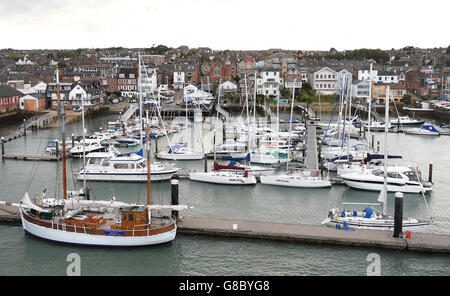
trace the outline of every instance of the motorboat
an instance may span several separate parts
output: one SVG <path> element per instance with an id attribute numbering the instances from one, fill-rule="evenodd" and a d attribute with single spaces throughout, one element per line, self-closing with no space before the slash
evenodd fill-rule
<path id="1" fill-rule="evenodd" d="M 387 169 L 387 192 L 394 192 L 417 193 L 424 193 L 432 190 L 432 185 L 430 182 L 426 182 L 421 179 L 421 172 L 412 168 L 405 166 L 389 166 Z M 376 168 L 374 169 L 368 169 L 363 171 L 344 174 L 340 176 L 345 184 L 350 187 L 364 190 L 379 191 L 383 189 L 384 176 L 384 172 L 382 168 Z"/>
<path id="2" fill-rule="evenodd" d="M 396 119 L 392 120 L 390 120 L 391 125 L 396 126 L 401 125 L 399 126 L 417 125 L 421 125 L 425 123 L 425 120 L 417 119 L 412 119 L 408 116 L 407 115 L 405 116 L 400 116 Z"/>
<path id="3" fill-rule="evenodd" d="M 110 150 L 106 152 L 96 152 L 87 154 L 85 167 L 78 173 L 77 179 L 81 180 L 85 179 L 91 181 L 107 181 L 130 182 L 147 182 L 147 162 L 142 154 L 142 150 L 131 153 L 118 153 Z M 160 181 L 169 180 L 180 168 L 170 167 L 159 162 L 152 162 L 150 165 L 150 171 L 151 181 Z"/>
<path id="4" fill-rule="evenodd" d="M 253 149 L 250 154 L 250 162 L 252 163 L 263 164 L 277 164 L 290 162 L 291 158 L 289 157 L 289 153 L 277 147 L 273 148 L 264 148 L 262 147 L 258 149 Z"/>
<path id="5" fill-rule="evenodd" d="M 372 122 L 370 126 L 370 131 L 378 132 L 379 131 L 384 131 L 385 129 L 385 122 Z M 388 122 L 388 129 L 393 129 L 393 124 L 390 122 Z M 368 130 L 369 128 L 368 124 L 365 124 L 365 130 Z"/>
<path id="6" fill-rule="evenodd" d="M 410 128 L 404 129 L 404 133 L 407 134 L 417 135 L 432 136 L 440 136 L 440 131 L 433 125 L 429 124 L 425 125 L 425 124 L 420 127 L 416 128 Z"/>

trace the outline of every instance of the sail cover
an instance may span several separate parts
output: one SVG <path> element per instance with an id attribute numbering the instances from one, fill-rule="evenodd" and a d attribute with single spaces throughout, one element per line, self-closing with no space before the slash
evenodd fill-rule
<path id="1" fill-rule="evenodd" d="M 33 203 L 30 198 L 27 192 L 26 191 L 21 201 L 21 204 L 25 207 L 36 210 L 36 211 L 43 212 L 50 212 L 47 210 L 45 210 L 38 206 Z"/>

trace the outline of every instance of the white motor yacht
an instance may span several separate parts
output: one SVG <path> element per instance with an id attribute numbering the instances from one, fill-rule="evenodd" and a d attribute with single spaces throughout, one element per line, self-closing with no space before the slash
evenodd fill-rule
<path id="1" fill-rule="evenodd" d="M 101 152 L 91 153 L 86 156 L 87 157 L 85 168 L 80 171 L 77 177 L 78 180 L 101 181 L 137 182 L 147 182 L 147 162 L 140 152 L 133 153 L 118 154 L 111 150 L 107 152 Z M 150 171 L 151 181 L 158 181 L 169 180 L 180 168 L 169 167 L 159 162 L 152 162 L 150 165 Z"/>
<path id="2" fill-rule="evenodd" d="M 432 183 L 422 181 L 420 171 L 404 166 L 391 166 L 387 168 L 387 191 L 392 192 L 419 193 L 424 193 L 432 190 Z M 375 168 L 373 169 L 368 169 L 363 171 L 344 174 L 340 176 L 346 185 L 355 188 L 364 190 L 379 191 L 383 189 L 384 176 L 384 172 L 382 168 Z"/>

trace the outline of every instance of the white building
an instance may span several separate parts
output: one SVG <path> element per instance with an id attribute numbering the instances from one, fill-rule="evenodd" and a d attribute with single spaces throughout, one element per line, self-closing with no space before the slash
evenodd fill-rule
<path id="1" fill-rule="evenodd" d="M 142 91 L 144 96 L 149 95 L 157 91 L 157 79 L 156 70 L 154 69 L 147 69 L 147 71 L 142 73 L 145 73 L 141 75 L 141 85 Z"/>
<path id="2" fill-rule="evenodd" d="M 325 67 L 313 72 L 310 76 L 310 84 L 313 89 L 315 89 L 322 94 L 334 94 L 337 92 L 338 82 L 338 73 L 335 71 L 327 67 Z"/>
<path id="3" fill-rule="evenodd" d="M 373 82 L 380 83 L 397 83 L 399 82 L 397 73 L 393 71 L 378 71 L 377 80 Z"/>
<path id="4" fill-rule="evenodd" d="M 362 80 L 369 81 L 371 75 L 372 77 L 372 82 L 377 82 L 378 70 L 372 69 L 372 74 L 370 75 L 370 69 L 360 69 L 362 70 L 358 70 L 358 75 L 357 80 Z"/>
<path id="5" fill-rule="evenodd" d="M 183 72 L 174 72 L 173 75 L 173 86 L 174 90 L 179 90 L 183 89 L 185 82 L 185 73 Z"/>
<path id="6" fill-rule="evenodd" d="M 43 82 L 40 82 L 34 86 L 27 89 L 23 91 L 21 91 L 25 94 L 41 93 L 45 93 L 47 88 L 47 84 Z"/>
<path id="7" fill-rule="evenodd" d="M 238 90 L 238 85 L 230 81 L 226 81 L 222 83 L 219 86 L 220 91 L 221 95 L 225 94 L 226 93 L 236 93 Z"/>
<path id="8" fill-rule="evenodd" d="M 283 84 L 283 80 L 281 77 L 280 72 L 276 71 L 272 71 L 266 70 L 268 71 L 261 71 L 259 75 L 256 80 L 257 90 L 257 94 L 259 95 L 263 95 L 267 97 L 269 96 L 273 96 L 275 97 L 280 95 L 280 88 Z"/>

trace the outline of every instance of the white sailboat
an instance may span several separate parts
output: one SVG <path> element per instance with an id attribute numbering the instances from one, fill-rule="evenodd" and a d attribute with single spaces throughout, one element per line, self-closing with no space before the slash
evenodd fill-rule
<path id="1" fill-rule="evenodd" d="M 188 103 L 186 99 L 185 107 L 186 105 L 185 114 L 185 137 L 186 142 L 175 144 L 177 145 L 171 145 L 167 151 L 161 151 L 157 153 L 157 158 L 169 160 L 202 160 L 206 155 L 202 152 L 195 151 L 192 148 L 188 147 L 188 110 L 187 105 Z"/>
<path id="2" fill-rule="evenodd" d="M 214 151 L 214 170 L 205 172 L 189 171 L 189 179 L 193 181 L 197 181 L 211 183 L 227 185 L 253 185 L 257 183 L 256 178 L 248 173 L 248 171 L 244 168 L 240 168 L 235 167 L 232 169 L 223 169 L 217 164 L 216 159 L 216 154 Z M 220 88 L 219 91 L 217 103 L 219 106 L 220 94 Z M 218 120 L 218 115 L 217 113 L 216 124 Z M 214 133 L 216 133 L 216 128 L 215 126 Z M 216 147 L 215 144 L 214 142 L 214 147 Z M 214 135 L 214 139 L 216 138 Z"/>
<path id="3" fill-rule="evenodd" d="M 271 185 L 291 187 L 304 188 L 312 188 L 331 187 L 331 183 L 328 178 L 324 178 L 319 175 L 319 171 L 317 169 L 314 173 L 310 170 L 303 170 L 297 173 L 279 174 L 269 175 L 260 177 L 260 181 L 262 184 Z M 291 114 L 290 118 L 292 118 L 294 100 L 295 92 L 295 86 L 293 90 L 291 108 Z M 289 132 L 291 130 L 291 126 L 292 122 L 290 122 Z M 288 155 L 290 154 L 290 150 L 288 145 Z M 316 139 L 309 139 L 313 141 L 316 141 Z M 289 171 L 288 163 L 287 165 L 287 170 Z M 296 84 L 296 80 L 294 80 L 294 85 Z M 290 141 L 290 136 L 288 140 Z"/>
<path id="4" fill-rule="evenodd" d="M 362 211 L 358 211 L 354 210 L 350 211 L 346 210 L 341 211 L 337 208 L 333 208 L 328 211 L 328 217 L 323 220 L 321 224 L 330 227 L 347 229 L 345 227 L 362 229 L 383 230 L 390 230 L 394 229 L 394 217 L 387 215 L 387 209 L 388 175 L 387 137 L 388 129 L 386 125 L 385 132 L 384 170 L 383 185 L 379 196 L 378 201 L 382 203 L 383 209 L 381 214 L 373 210 L 370 206 L 379 204 L 371 204 Z M 421 231 L 434 223 L 432 220 L 424 220 L 406 217 L 402 219 L 402 227 L 404 230 L 415 231 Z M 385 112 L 386 122 L 387 122 L 389 111 L 389 85 L 387 89 L 386 105 Z M 404 195 L 400 192 L 396 192 L 397 195 Z M 359 203 L 350 203 L 353 205 L 357 205 Z"/>

